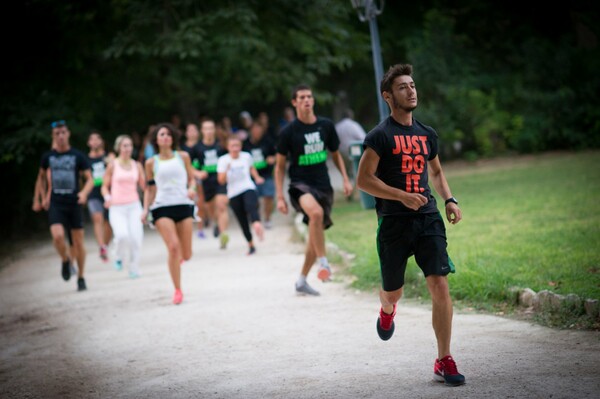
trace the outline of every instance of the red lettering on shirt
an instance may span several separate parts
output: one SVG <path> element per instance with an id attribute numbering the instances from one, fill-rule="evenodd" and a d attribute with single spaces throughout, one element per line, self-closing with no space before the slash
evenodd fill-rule
<path id="1" fill-rule="evenodd" d="M 427 140 L 427 136 L 411 136 L 395 135 L 394 138 L 395 146 L 392 150 L 393 155 L 404 154 L 418 154 L 422 153 L 428 156 Z"/>
<path id="2" fill-rule="evenodd" d="M 406 192 L 412 192 L 423 193 L 426 189 L 419 186 L 421 174 L 425 172 L 426 166 L 426 157 L 429 153 L 427 146 L 427 136 L 420 136 L 412 135 L 408 136 L 402 135 L 394 135 L 394 140 L 395 146 L 392 150 L 393 155 L 401 154 L 401 172 L 406 175 Z"/>

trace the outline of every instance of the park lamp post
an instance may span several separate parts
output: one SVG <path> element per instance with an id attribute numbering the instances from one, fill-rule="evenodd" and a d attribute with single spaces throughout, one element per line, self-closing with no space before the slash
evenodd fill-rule
<path id="1" fill-rule="evenodd" d="M 388 108 L 383 99 L 379 90 L 379 86 L 383 76 L 383 66 L 378 29 L 376 17 L 383 12 L 384 0 L 377 1 L 375 0 L 350 0 L 353 7 L 357 12 L 359 20 L 362 22 L 368 21 L 369 23 L 371 41 L 372 55 L 375 74 L 375 80 L 376 92 L 378 103 L 380 122 L 384 120 L 389 114 Z"/>

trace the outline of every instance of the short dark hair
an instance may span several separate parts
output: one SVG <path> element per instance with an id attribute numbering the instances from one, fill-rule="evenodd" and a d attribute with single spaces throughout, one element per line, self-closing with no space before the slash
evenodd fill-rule
<path id="1" fill-rule="evenodd" d="M 296 86 L 295 86 L 293 90 L 292 89 L 291 98 L 292 100 L 296 99 L 298 91 L 305 90 L 312 90 L 310 86 L 306 84 L 300 84 Z"/>
<path id="2" fill-rule="evenodd" d="M 407 75 L 412 77 L 413 68 L 411 64 L 397 64 L 390 67 L 383 77 L 380 84 L 380 93 L 392 91 L 392 85 L 394 81 L 398 76 Z"/>
<path id="3" fill-rule="evenodd" d="M 179 144 L 181 137 L 181 133 L 173 124 L 169 123 L 159 123 L 155 128 L 152 134 L 151 142 L 156 154 L 159 152 L 157 141 L 157 137 L 158 133 L 162 128 L 166 128 L 169 132 L 172 138 L 172 150 L 179 150 Z"/>

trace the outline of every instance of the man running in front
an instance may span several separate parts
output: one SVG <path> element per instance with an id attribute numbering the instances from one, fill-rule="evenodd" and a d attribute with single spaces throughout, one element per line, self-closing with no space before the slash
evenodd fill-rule
<path id="1" fill-rule="evenodd" d="M 432 300 L 432 321 L 437 341 L 438 356 L 434 363 L 434 380 L 456 387 L 465 383 L 465 377 L 458 372 L 456 364 L 451 355 L 450 349 L 453 309 L 446 275 L 455 269 L 448 255 L 445 226 L 428 183 L 430 177 L 436 191 L 445 201 L 445 214 L 451 224 L 458 223 L 463 218 L 457 201 L 453 196 L 442 170 L 438 154 L 438 137 L 436 131 L 413 118 L 412 112 L 417 106 L 417 93 L 410 64 L 396 64 L 388 70 L 381 81 L 380 92 L 391 110 L 391 115 L 369 132 L 364 142 L 364 151 L 359 164 L 357 176 L 357 187 L 376 197 L 376 210 L 379 222 L 377 234 L 377 247 L 381 269 L 382 285 L 380 292 L 381 307 L 377 324 L 377 332 L 382 340 L 390 340 L 395 328 L 394 319 L 397 304 L 403 293 L 404 277 L 408 258 L 414 254 L 417 265 L 423 270 Z"/>

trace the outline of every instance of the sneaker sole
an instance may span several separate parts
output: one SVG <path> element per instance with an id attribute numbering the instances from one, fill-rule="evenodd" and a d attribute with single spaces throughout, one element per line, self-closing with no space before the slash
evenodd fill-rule
<path id="1" fill-rule="evenodd" d="M 465 380 L 456 382 L 450 382 L 446 381 L 443 375 L 438 374 L 434 372 L 433 376 L 433 380 L 440 383 L 444 383 L 447 386 L 455 387 L 458 386 L 463 385 L 467 382 Z"/>
<path id="2" fill-rule="evenodd" d="M 296 295 L 299 296 L 309 296 L 311 297 L 320 296 L 320 293 L 312 294 L 300 291 L 296 291 Z"/>
<path id="3" fill-rule="evenodd" d="M 328 269 L 324 268 L 323 268 L 319 270 L 317 276 L 321 281 L 325 282 L 330 280 L 331 273 Z"/>
<path id="4" fill-rule="evenodd" d="M 380 323 L 380 319 L 378 316 L 377 323 L 377 333 L 381 340 L 386 341 L 390 339 L 394 333 L 395 329 L 395 322 L 392 322 L 391 327 L 389 330 L 385 330 L 381 327 Z"/>

